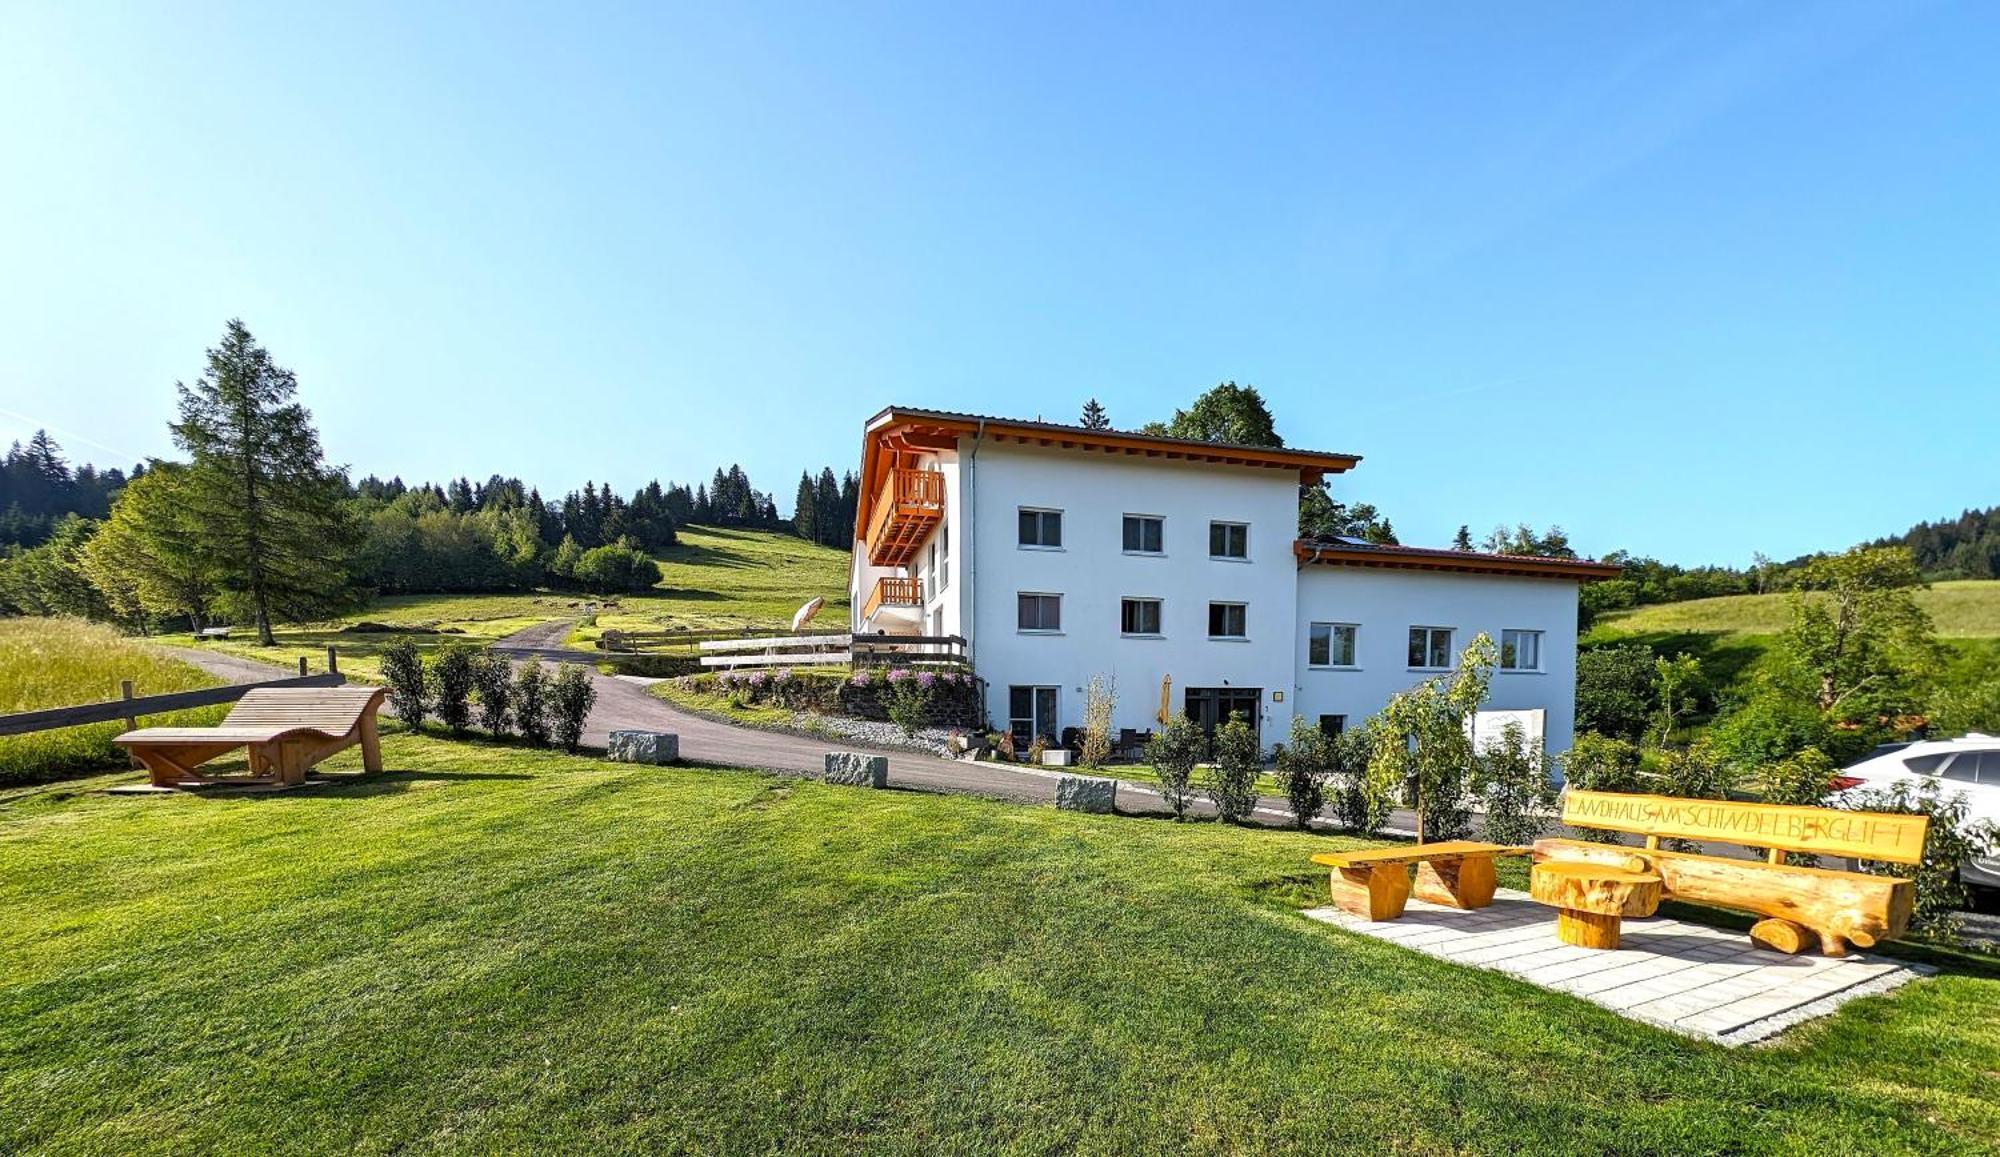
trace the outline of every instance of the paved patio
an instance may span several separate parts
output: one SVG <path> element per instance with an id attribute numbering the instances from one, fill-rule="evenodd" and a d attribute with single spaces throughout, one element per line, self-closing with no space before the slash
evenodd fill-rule
<path id="1" fill-rule="evenodd" d="M 1465 912 L 1411 899 L 1402 919 L 1374 923 L 1331 907 L 1307 910 L 1311 918 L 1453 962 L 1511 974 L 1536 985 L 1589 1000 L 1629 1018 L 1731 1047 L 1769 1038 L 1802 1021 L 1829 1014 L 1848 1000 L 1887 991 L 1933 971 L 1925 966 L 1857 953 L 1841 958 L 1789 956 L 1752 947 L 1746 934 L 1663 918 L 1624 920 L 1620 949 L 1605 952 L 1563 944 L 1555 939 L 1555 912 L 1521 892 L 1503 889 L 1489 908 Z"/>

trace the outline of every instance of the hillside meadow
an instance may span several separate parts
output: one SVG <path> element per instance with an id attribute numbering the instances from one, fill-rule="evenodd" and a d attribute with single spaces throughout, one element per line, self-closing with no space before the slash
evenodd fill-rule
<path id="1" fill-rule="evenodd" d="M 1328 836 L 1067 812 L 954 796 L 859 791 L 732 770 L 650 768 L 397 733 L 387 739 L 388 774 L 265 797 L 103 797 L 105 779 L 0 793 L 0 1152 L 175 1153 L 255 1147 L 292 1152 L 585 1151 L 764 1152 L 1485 1152 L 1978 1153 L 2000 1138 L 2000 978 L 1976 959 L 1794 1030 L 1772 1046 L 1727 1050 L 1626 1021 L 1596 1006 L 1303 919 L 1326 885 L 1308 855 L 1351 842 Z"/>
<path id="2" fill-rule="evenodd" d="M 1675 634 L 1689 632 L 1766 636 L 1781 633 L 1789 623 L 1789 597 L 1788 593 L 1731 596 L 1650 605 L 1602 614 L 1595 624 L 1593 635 Z M 1915 593 L 1916 603 L 1930 615 L 1940 636 L 1949 639 L 2000 639 L 2000 580 L 1938 582 Z"/>

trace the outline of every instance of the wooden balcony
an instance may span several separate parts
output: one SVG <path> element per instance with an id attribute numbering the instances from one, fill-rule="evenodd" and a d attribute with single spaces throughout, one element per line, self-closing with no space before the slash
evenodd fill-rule
<path id="1" fill-rule="evenodd" d="M 880 579 L 864 602 L 861 619 L 865 623 L 874 618 L 882 607 L 921 609 L 923 602 L 921 579 L 888 576 Z"/>
<path id="2" fill-rule="evenodd" d="M 903 566 L 908 564 L 919 546 L 944 517 L 944 477 L 940 471 L 898 468 L 891 470 L 874 504 L 866 537 L 869 562 L 877 566 Z"/>

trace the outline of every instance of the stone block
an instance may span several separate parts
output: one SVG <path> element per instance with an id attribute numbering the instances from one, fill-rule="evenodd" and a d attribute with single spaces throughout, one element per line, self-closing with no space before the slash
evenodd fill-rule
<path id="1" fill-rule="evenodd" d="M 1050 766 L 1065 767 L 1070 766 L 1074 763 L 1075 752 L 1067 748 L 1052 747 L 1045 750 L 1042 754 L 1041 761 L 1044 766 Z"/>
<path id="2" fill-rule="evenodd" d="M 824 781 L 830 784 L 879 788 L 886 788 L 888 765 L 887 756 L 849 752 L 830 752 L 825 755 Z"/>
<path id="3" fill-rule="evenodd" d="M 1115 810 L 1116 779 L 1087 776 L 1065 775 L 1057 779 L 1056 802 L 1058 809 L 1097 813 L 1109 813 Z"/>
<path id="4" fill-rule="evenodd" d="M 606 754 L 610 760 L 655 765 L 669 764 L 678 761 L 678 735 L 671 733 L 629 730 L 618 730 L 610 732 Z"/>

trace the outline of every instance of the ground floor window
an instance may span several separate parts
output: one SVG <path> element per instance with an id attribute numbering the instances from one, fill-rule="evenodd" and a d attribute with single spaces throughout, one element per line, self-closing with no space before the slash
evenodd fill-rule
<path id="1" fill-rule="evenodd" d="M 1018 751 L 1025 751 L 1037 735 L 1053 743 L 1058 733 L 1057 715 L 1058 687 L 1016 685 L 1009 688 L 1009 727 Z"/>
<path id="2" fill-rule="evenodd" d="M 1506 629 L 1502 631 L 1499 665 L 1502 670 L 1527 671 L 1539 671 L 1541 667 L 1541 646 L 1543 631 Z"/>
<path id="3" fill-rule="evenodd" d="M 1318 718 L 1318 725 L 1321 732 L 1324 736 L 1331 738 L 1341 735 L 1346 730 L 1347 718 L 1346 714 L 1321 714 Z"/>
<path id="4" fill-rule="evenodd" d="M 1186 689 L 1184 702 L 1186 715 L 1211 739 L 1216 728 L 1233 716 L 1241 715 L 1254 731 L 1260 733 L 1261 689 L 1224 687 L 1220 688 L 1191 687 Z"/>

